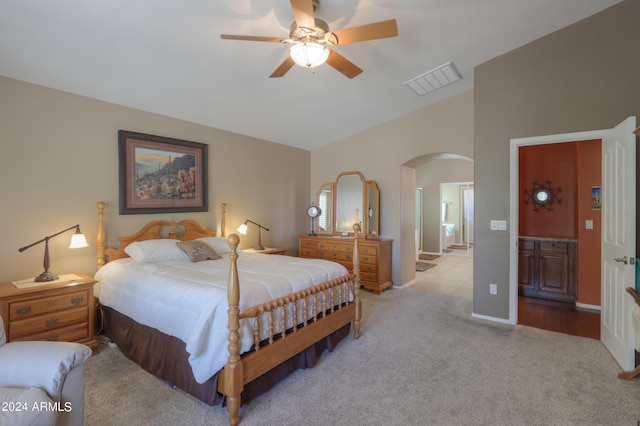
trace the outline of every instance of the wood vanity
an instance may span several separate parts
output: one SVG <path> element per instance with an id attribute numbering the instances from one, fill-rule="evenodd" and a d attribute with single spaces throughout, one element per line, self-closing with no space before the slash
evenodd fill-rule
<path id="1" fill-rule="evenodd" d="M 577 240 L 566 238 L 554 238 L 532 237 L 519 237 L 518 248 L 518 273 L 519 295 L 568 302 L 576 302 L 576 286 L 577 264 L 576 260 L 577 248 Z"/>

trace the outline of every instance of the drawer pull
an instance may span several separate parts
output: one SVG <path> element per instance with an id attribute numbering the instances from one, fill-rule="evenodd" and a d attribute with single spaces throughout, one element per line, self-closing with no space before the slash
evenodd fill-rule
<path id="1" fill-rule="evenodd" d="M 71 303 L 75 305 L 77 305 L 83 302 L 84 301 L 84 297 L 80 296 L 78 297 L 74 297 L 76 298 L 71 299 Z"/>
<path id="2" fill-rule="evenodd" d="M 58 341 L 60 337 L 59 335 L 52 335 L 54 336 L 49 336 L 44 339 L 46 341 Z"/>
<path id="3" fill-rule="evenodd" d="M 59 318 L 55 318 L 50 320 L 45 321 L 45 325 L 48 327 L 52 327 L 56 326 L 59 322 Z"/>
<path id="4" fill-rule="evenodd" d="M 51 300 L 47 302 L 47 306 L 50 307 L 55 306 L 57 305 L 57 301 L 55 300 Z"/>
<path id="5" fill-rule="evenodd" d="M 15 310 L 18 315 L 25 315 L 30 313 L 32 309 L 31 306 L 21 308 Z"/>

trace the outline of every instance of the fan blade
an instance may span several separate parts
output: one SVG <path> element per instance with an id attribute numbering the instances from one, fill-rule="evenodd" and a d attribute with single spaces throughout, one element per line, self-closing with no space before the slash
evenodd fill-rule
<path id="1" fill-rule="evenodd" d="M 313 3 L 312 0 L 290 0 L 291 5 L 297 26 L 300 27 L 311 28 L 311 29 L 315 28 L 315 23 Z"/>
<path id="2" fill-rule="evenodd" d="M 397 24 L 395 19 L 389 20 L 341 30 L 331 31 L 337 38 L 337 44 L 340 45 L 357 42 L 377 39 L 398 36 Z"/>
<path id="3" fill-rule="evenodd" d="M 271 78 L 278 78 L 283 76 L 292 68 L 295 63 L 291 57 L 287 55 L 287 59 L 268 77 Z"/>
<path id="4" fill-rule="evenodd" d="M 232 40 L 258 41 L 265 42 L 282 42 L 286 39 L 280 38 L 270 37 L 254 36 L 234 35 L 224 34 L 220 34 L 221 39 Z"/>
<path id="5" fill-rule="evenodd" d="M 362 70 L 354 64 L 335 51 L 332 50 L 326 62 L 334 68 L 343 74 L 350 79 L 351 79 L 360 74 Z"/>

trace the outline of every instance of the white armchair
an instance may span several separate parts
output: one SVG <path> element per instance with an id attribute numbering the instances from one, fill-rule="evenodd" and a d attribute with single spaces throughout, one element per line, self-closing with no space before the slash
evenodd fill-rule
<path id="1" fill-rule="evenodd" d="M 0 318 L 0 426 L 9 425 L 31 425 L 82 426 L 84 421 L 84 392 L 82 372 L 84 363 L 91 355 L 91 349 L 82 344 L 63 342 L 40 342 L 32 341 L 7 343 L 2 318 Z"/>

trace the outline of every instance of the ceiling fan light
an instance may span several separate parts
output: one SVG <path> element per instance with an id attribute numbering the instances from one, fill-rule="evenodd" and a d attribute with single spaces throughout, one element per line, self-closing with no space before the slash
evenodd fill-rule
<path id="1" fill-rule="evenodd" d="M 307 42 L 293 44 L 290 48 L 290 56 L 296 64 L 308 68 L 314 68 L 326 62 L 330 52 L 324 45 L 317 43 Z"/>

